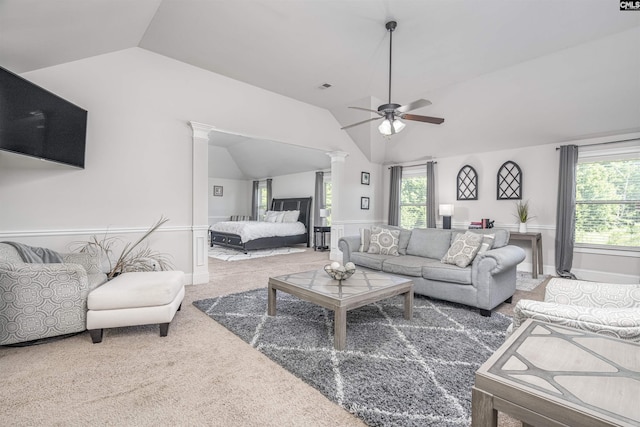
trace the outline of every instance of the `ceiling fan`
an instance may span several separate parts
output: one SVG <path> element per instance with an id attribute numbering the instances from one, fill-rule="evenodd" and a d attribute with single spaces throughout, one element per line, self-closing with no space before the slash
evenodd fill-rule
<path id="1" fill-rule="evenodd" d="M 373 110 L 360 107 L 348 107 L 350 108 L 373 112 L 379 116 L 343 127 L 341 129 L 346 129 L 376 120 L 384 119 L 378 128 L 381 134 L 388 136 L 398 133 L 406 126 L 400 119 L 430 123 L 435 124 L 440 124 L 444 122 L 443 118 L 432 117 L 412 114 L 408 114 L 408 112 L 425 106 L 432 105 L 430 101 L 423 99 L 419 99 L 406 105 L 400 105 L 391 102 L 391 85 L 392 63 L 392 35 L 397 26 L 397 21 L 389 21 L 384 25 L 389 32 L 390 47 L 389 52 L 389 100 L 387 104 L 380 105 L 377 110 Z"/>

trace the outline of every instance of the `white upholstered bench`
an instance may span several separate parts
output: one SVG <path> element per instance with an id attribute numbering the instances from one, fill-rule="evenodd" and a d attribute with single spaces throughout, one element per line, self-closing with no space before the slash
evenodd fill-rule
<path id="1" fill-rule="evenodd" d="M 109 328 L 153 324 L 160 324 L 160 336 L 167 336 L 169 325 L 175 314 L 180 308 L 185 293 L 183 279 L 184 273 L 180 271 L 156 271 L 152 272 L 134 272 L 122 274 L 94 290 L 88 296 L 87 329 L 89 330 L 93 343 L 101 343 L 104 328 Z"/>

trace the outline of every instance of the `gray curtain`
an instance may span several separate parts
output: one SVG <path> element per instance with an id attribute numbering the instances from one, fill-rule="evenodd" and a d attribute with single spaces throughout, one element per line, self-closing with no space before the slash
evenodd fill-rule
<path id="1" fill-rule="evenodd" d="M 259 194 L 259 181 L 253 181 L 252 190 L 252 194 L 251 215 L 253 220 L 260 220 L 259 215 L 258 208 L 259 202 L 258 198 Z"/>
<path id="2" fill-rule="evenodd" d="M 315 175 L 315 198 L 314 217 L 313 222 L 314 226 L 322 225 L 322 221 L 320 215 L 320 209 L 324 209 L 324 172 L 318 171 Z"/>
<path id="3" fill-rule="evenodd" d="M 389 212 L 389 216 L 388 221 L 389 225 L 399 226 L 400 208 L 400 198 L 402 175 L 402 166 L 394 166 L 390 168 L 390 189 Z"/>
<path id="4" fill-rule="evenodd" d="M 272 179 L 267 179 L 266 182 L 267 205 L 267 210 L 271 210 L 272 200 Z"/>
<path id="5" fill-rule="evenodd" d="M 572 266 L 575 237 L 576 181 L 576 169 L 578 158 L 578 146 L 574 145 L 566 145 L 560 147 L 559 179 L 556 224 L 555 257 L 556 272 L 561 277 L 574 279 L 577 277 L 570 271 Z"/>
<path id="6" fill-rule="evenodd" d="M 427 164 L 427 228 L 436 228 L 436 221 L 435 198 L 435 181 L 434 177 L 435 175 L 434 170 L 435 162 L 429 161 Z"/>

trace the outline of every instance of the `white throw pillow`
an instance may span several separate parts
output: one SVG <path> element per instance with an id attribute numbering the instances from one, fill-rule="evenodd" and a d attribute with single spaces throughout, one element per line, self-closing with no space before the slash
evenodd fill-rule
<path id="1" fill-rule="evenodd" d="M 278 222 L 282 222 L 282 219 L 284 215 L 284 212 L 280 211 L 268 211 L 266 212 L 265 221 L 267 222 L 271 222 L 273 223 Z"/>
<path id="2" fill-rule="evenodd" d="M 454 241 L 445 255 L 441 260 L 442 263 L 453 264 L 463 268 L 468 266 L 472 262 L 481 246 L 483 239 L 483 235 L 466 231 L 464 234 L 459 234 Z"/>
<path id="3" fill-rule="evenodd" d="M 284 211 L 283 214 L 282 222 L 287 223 L 293 223 L 297 222 L 299 217 L 300 211 L 298 210 L 293 210 L 289 211 Z"/>
<path id="4" fill-rule="evenodd" d="M 371 235 L 368 253 L 399 256 L 398 248 L 400 231 L 398 230 L 391 230 L 375 226 L 371 228 Z"/>
<path id="5" fill-rule="evenodd" d="M 495 234 L 485 234 L 484 233 L 481 245 L 477 253 L 478 254 L 480 254 L 489 250 L 492 249 L 495 239 Z M 475 233 L 473 234 L 477 234 L 479 233 Z"/>

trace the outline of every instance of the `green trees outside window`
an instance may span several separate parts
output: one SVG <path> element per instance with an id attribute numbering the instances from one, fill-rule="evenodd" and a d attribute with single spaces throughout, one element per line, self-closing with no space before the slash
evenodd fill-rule
<path id="1" fill-rule="evenodd" d="M 576 243 L 640 248 L 640 159 L 626 159 L 604 161 L 584 162 L 578 163 L 576 179 Z"/>
<path id="2" fill-rule="evenodd" d="M 420 228 L 426 228 L 427 220 L 427 211 L 426 207 L 427 197 L 427 186 L 426 171 L 419 174 L 408 174 L 405 176 L 403 170 L 400 199 L 400 226 L 407 229 Z"/>

